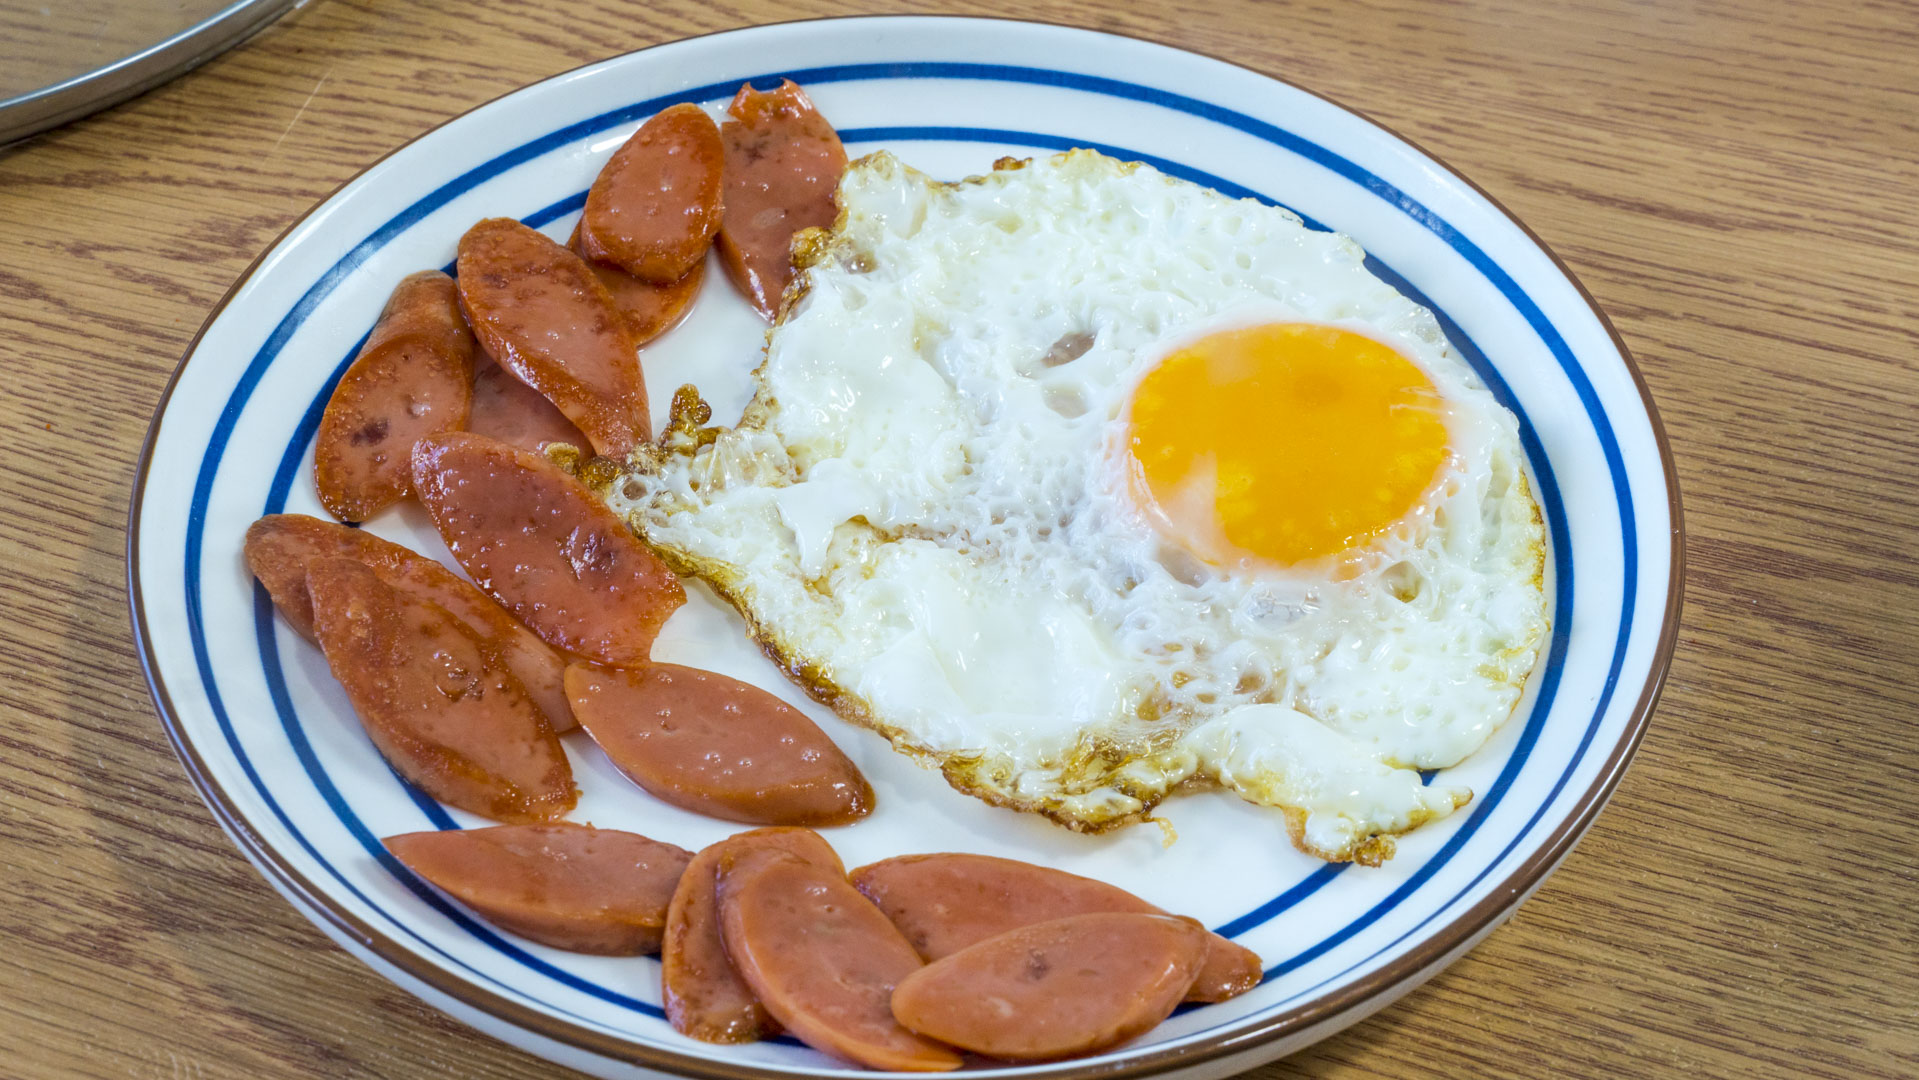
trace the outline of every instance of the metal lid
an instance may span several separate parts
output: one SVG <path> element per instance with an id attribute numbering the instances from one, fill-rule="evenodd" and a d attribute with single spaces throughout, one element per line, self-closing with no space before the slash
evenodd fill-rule
<path id="1" fill-rule="evenodd" d="M 177 0 L 158 4 L 117 3 L 112 0 L 0 0 L 0 113 L 0 144 L 11 142 L 118 103 L 168 81 L 241 42 L 305 0 Z"/>

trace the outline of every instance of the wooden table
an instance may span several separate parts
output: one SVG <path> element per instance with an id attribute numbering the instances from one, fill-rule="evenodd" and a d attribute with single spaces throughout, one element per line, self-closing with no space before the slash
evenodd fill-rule
<path id="1" fill-rule="evenodd" d="M 1529 2 L 1299 4 L 981 0 L 932 8 L 1092 25 L 1201 50 L 1304 83 L 1405 133 L 1486 187 L 1562 254 L 1614 319 L 1656 393 L 1678 457 L 1689 537 L 1685 625 L 1664 700 L 1632 770 L 1587 841 L 1506 928 L 1399 1005 L 1261 1074 L 1348 1077 L 1913 1077 L 1919 1068 L 1919 561 L 1919 8 L 1910 4 Z M 144 99 L 0 152 L 0 536 L 0 1077 L 545 1078 L 557 1071 L 434 1013 L 336 949 L 273 893 L 220 834 L 164 742 L 129 642 L 122 535 L 135 455 L 161 387 L 195 329 L 236 276 L 295 216 L 383 153 L 471 105 L 581 63 L 685 35 L 782 18 L 889 10 L 872 2 L 317 0 L 247 45 Z"/>

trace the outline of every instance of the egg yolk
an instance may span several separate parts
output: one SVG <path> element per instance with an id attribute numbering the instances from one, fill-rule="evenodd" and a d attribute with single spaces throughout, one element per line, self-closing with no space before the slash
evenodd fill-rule
<path id="1" fill-rule="evenodd" d="M 1213 333 L 1171 353 L 1141 381 L 1131 400 L 1129 422 L 1136 497 L 1146 495 L 1182 546 L 1211 563 L 1231 563 L 1248 555 L 1284 566 L 1360 547 L 1401 520 L 1431 484 L 1448 451 L 1442 401 L 1426 374 L 1393 348 L 1357 333 L 1321 325 L 1284 323 Z"/>

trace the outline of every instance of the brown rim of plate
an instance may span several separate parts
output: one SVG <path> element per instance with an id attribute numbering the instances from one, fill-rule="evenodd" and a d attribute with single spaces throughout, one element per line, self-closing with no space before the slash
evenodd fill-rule
<path id="1" fill-rule="evenodd" d="M 1623 736 L 1565 819 L 1517 868 L 1476 903 L 1405 954 L 1332 993 L 1242 1026 L 1188 1044 L 1072 1067 L 978 1069 L 979 1073 L 1002 1077 L 1041 1072 L 1061 1080 L 1125 1080 L 1239 1054 L 1366 1007 L 1375 998 L 1418 976 L 1495 925 L 1570 853 L 1614 791 L 1645 732 L 1662 689 L 1676 644 L 1683 597 L 1684 561 L 1683 520 L 1676 466 L 1663 424 L 1646 383 L 1623 340 L 1583 284 L 1544 241 L 1484 189 L 1411 140 L 1358 111 L 1288 80 L 1195 50 L 1180 50 L 1250 72 L 1322 100 L 1412 147 L 1485 200 L 1541 250 L 1576 291 L 1612 341 L 1638 391 L 1662 462 L 1672 528 L 1666 608 L 1648 675 Z M 711 1080 L 782 1080 L 816 1073 L 729 1062 L 653 1047 L 564 1021 L 477 986 L 425 960 L 337 904 L 255 833 L 180 729 L 169 693 L 157 673 L 138 574 L 140 525 L 147 478 L 161 422 L 179 378 L 208 330 L 272 251 L 309 216 L 374 167 L 434 131 L 496 101 L 591 66 L 683 41 L 755 29 L 861 19 L 962 18 L 980 22 L 1021 24 L 1158 44 L 1130 35 L 1029 19 L 977 16 L 853 15 L 739 27 L 681 38 L 587 64 L 507 92 L 444 121 L 366 166 L 300 215 L 238 277 L 196 333 L 163 390 L 138 459 L 128 525 L 127 568 L 132 625 L 142 669 L 166 735 L 196 788 L 225 830 L 278 887 L 381 960 L 433 990 L 531 1034 L 613 1060 Z"/>

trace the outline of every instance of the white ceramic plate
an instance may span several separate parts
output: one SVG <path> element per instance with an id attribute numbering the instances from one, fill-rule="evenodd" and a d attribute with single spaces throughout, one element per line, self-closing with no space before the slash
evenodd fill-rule
<path id="1" fill-rule="evenodd" d="M 1180 838 L 1169 847 L 1150 825 L 1092 839 L 962 797 L 872 735 L 806 706 L 874 782 L 878 812 L 829 836 L 850 866 L 905 852 L 967 850 L 1027 859 L 1097 877 L 1203 921 L 1261 953 L 1267 979 L 1241 999 L 1185 1010 L 1138 1042 L 1096 1059 L 998 1072 L 1068 1076 L 1225 1075 L 1301 1047 L 1391 1001 L 1488 933 L 1569 851 L 1618 781 L 1655 700 L 1678 618 L 1678 505 L 1668 453 L 1645 391 L 1615 335 L 1566 271 L 1525 229 L 1466 181 L 1393 135 L 1313 94 L 1246 69 L 1129 38 L 1012 21 L 904 17 L 788 23 L 673 43 L 584 68 L 508 95 L 419 138 L 350 182 L 279 239 L 221 303 L 182 362 L 150 432 L 132 510 L 129 559 L 135 622 L 158 711 L 203 797 L 263 874 L 335 940 L 402 986 L 497 1037 L 598 1075 L 815 1076 L 847 1070 L 790 1040 L 721 1048 L 679 1038 L 661 1018 L 657 961 L 577 957 L 496 932 L 439 897 L 383 852 L 380 836 L 481 823 L 416 795 L 383 765 L 318 654 L 281 624 L 239 558 L 243 529 L 265 512 L 321 512 L 311 482 L 312 436 L 327 395 L 400 276 L 451 262 L 458 237 L 477 218 L 510 214 L 563 239 L 599 166 L 644 118 L 676 101 L 721 107 L 741 82 L 792 77 L 804 85 L 856 155 L 883 147 L 937 177 L 985 172 L 995 158 L 1088 146 L 1241 196 L 1277 203 L 1361 241 L 1380 275 L 1436 311 L 1457 348 L 1516 412 L 1549 527 L 1556 630 L 1526 697 L 1500 736 L 1446 776 L 1478 793 L 1469 809 L 1406 837 L 1383 869 L 1323 865 L 1291 848 L 1279 815 L 1222 795 L 1180 797 L 1162 808 Z M 722 417 L 744 404 L 764 328 L 715 272 L 689 320 L 643 354 L 657 412 L 680 382 L 696 381 Z M 698 848 L 736 829 L 658 803 L 618 776 L 587 743 L 569 746 L 584 794 L 575 817 Z M 719 669 L 804 701 L 748 642 L 738 617 L 698 586 L 657 643 L 655 657 Z M 372 530 L 444 559 L 444 548 L 415 509 L 380 516 Z"/>

